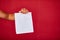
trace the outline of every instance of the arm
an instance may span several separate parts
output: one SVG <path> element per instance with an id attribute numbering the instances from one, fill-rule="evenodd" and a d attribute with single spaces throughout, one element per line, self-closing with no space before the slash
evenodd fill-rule
<path id="1" fill-rule="evenodd" d="M 15 20 L 14 14 L 8 14 L 0 10 L 0 18 L 3 18 L 9 20 Z M 21 11 L 21 13 L 25 14 L 29 11 L 25 8 L 23 8 L 19 11 Z"/>
<path id="2" fill-rule="evenodd" d="M 0 18 L 1 18 L 9 20 L 14 20 L 14 14 L 8 14 L 0 10 Z"/>

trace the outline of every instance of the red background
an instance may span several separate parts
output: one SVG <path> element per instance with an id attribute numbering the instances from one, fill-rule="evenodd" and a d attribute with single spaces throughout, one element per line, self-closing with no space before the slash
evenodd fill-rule
<path id="1" fill-rule="evenodd" d="M 6 12 L 7 13 L 14 13 L 19 11 L 20 9 L 25 7 L 26 8 L 30 11 L 32 12 L 34 25 L 34 31 L 36 32 L 29 34 L 21 34 L 23 35 L 19 34 L 20 35 L 15 34 L 15 28 L 14 24 L 15 26 L 14 21 L 9 21 L 4 19 L 0 19 L 0 40 L 60 40 L 60 2 L 59 4 L 60 1 L 56 0 L 0 0 L 0 10 L 2 10 Z"/>

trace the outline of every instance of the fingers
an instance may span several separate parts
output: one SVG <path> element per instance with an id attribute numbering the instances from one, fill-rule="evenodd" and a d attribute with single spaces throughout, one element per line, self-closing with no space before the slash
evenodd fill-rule
<path id="1" fill-rule="evenodd" d="M 23 8 L 19 11 L 24 14 L 25 14 L 29 12 L 28 9 L 24 8 Z"/>

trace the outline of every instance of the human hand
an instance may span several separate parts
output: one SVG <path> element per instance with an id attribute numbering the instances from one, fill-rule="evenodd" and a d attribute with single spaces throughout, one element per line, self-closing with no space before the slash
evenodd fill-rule
<path id="1" fill-rule="evenodd" d="M 24 8 L 22 8 L 19 12 L 23 13 L 24 14 L 28 13 L 29 12 L 28 9 Z"/>

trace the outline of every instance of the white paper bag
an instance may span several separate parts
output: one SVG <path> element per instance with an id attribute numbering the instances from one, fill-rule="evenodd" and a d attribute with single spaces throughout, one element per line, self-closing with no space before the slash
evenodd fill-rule
<path id="1" fill-rule="evenodd" d="M 15 13 L 15 22 L 16 34 L 19 34 L 30 33 L 34 32 L 33 27 L 32 14 L 33 13 L 29 12 L 25 14 L 19 13 Z"/>

